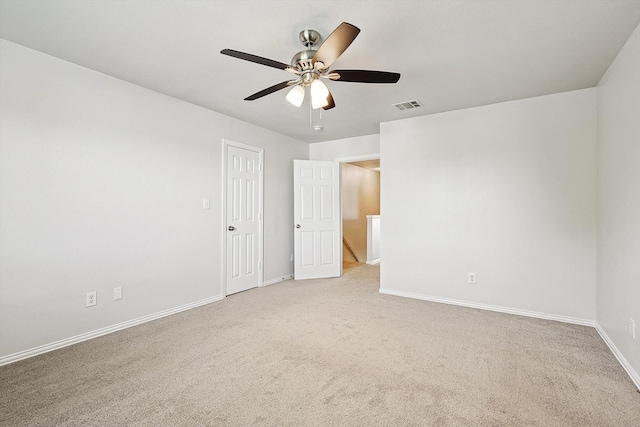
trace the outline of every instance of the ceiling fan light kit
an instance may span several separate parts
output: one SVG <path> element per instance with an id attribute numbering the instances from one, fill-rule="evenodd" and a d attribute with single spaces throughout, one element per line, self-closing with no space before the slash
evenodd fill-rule
<path id="1" fill-rule="evenodd" d="M 295 79 L 282 82 L 249 96 L 245 100 L 252 101 L 278 91 L 287 87 L 293 86 L 286 96 L 287 101 L 299 108 L 304 101 L 306 88 L 310 87 L 310 104 L 313 110 L 321 108 L 328 110 L 336 107 L 333 97 L 328 87 L 321 79 L 350 82 L 365 83 L 395 83 L 400 79 L 400 74 L 391 72 L 367 70 L 337 70 L 329 71 L 329 67 L 349 46 L 360 32 L 358 28 L 343 21 L 316 50 L 312 49 L 322 38 L 317 31 L 309 29 L 300 32 L 299 39 L 306 49 L 294 55 L 290 65 L 273 60 L 242 52 L 229 49 L 221 50 L 222 54 L 267 66 L 280 69 L 295 75 Z"/>
<path id="2" fill-rule="evenodd" d="M 304 100 L 305 95 L 305 91 L 303 87 L 299 85 L 295 85 L 289 92 L 286 97 L 286 100 L 296 107 L 300 107 Z"/>
<path id="3" fill-rule="evenodd" d="M 328 87 L 321 81 L 316 79 L 311 82 L 310 88 L 311 98 L 313 109 L 326 107 L 329 103 L 328 99 L 329 91 Z"/>

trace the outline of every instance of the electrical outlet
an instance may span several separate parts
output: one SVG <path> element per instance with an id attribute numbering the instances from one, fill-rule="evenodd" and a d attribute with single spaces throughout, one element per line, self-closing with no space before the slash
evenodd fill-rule
<path id="1" fill-rule="evenodd" d="M 85 304 L 86 302 L 86 307 L 89 307 L 97 305 L 97 294 L 96 290 L 91 292 L 86 292 L 86 299 Z"/>
<path id="2" fill-rule="evenodd" d="M 476 284 L 476 273 L 468 273 L 468 283 L 471 284 Z"/>
<path id="3" fill-rule="evenodd" d="M 633 318 L 630 318 L 629 321 L 629 333 L 632 338 L 632 339 L 636 339 L 636 333 L 635 322 Z"/>
<path id="4" fill-rule="evenodd" d="M 113 290 L 113 298 L 114 300 L 118 300 L 122 299 L 122 287 L 115 287 Z"/>

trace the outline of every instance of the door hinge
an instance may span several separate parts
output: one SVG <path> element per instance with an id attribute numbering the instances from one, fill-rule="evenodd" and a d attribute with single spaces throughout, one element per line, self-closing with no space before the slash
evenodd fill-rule
<path id="1" fill-rule="evenodd" d="M 263 165 L 261 164 L 258 165 L 259 171 L 263 171 L 262 170 Z"/>

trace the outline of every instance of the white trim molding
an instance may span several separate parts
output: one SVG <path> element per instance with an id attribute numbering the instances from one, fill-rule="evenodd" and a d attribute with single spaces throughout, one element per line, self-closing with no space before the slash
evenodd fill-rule
<path id="1" fill-rule="evenodd" d="M 453 299 L 429 296 L 427 295 L 417 294 L 380 288 L 379 293 L 384 294 L 422 300 L 453 305 L 504 313 L 536 318 L 586 326 L 595 327 L 595 321 L 591 320 L 558 315 L 504 307 Z"/>
<path id="2" fill-rule="evenodd" d="M 635 385 L 640 392 L 640 376 L 622 354 L 601 326 L 596 322 L 595 328 L 598 333 L 614 355 L 625 370 Z"/>
<path id="3" fill-rule="evenodd" d="M 370 153 L 372 154 L 368 154 L 352 156 L 337 158 L 333 160 L 336 161 L 340 163 L 346 163 L 362 161 L 380 159 L 380 153 Z"/>
<path id="4" fill-rule="evenodd" d="M 290 280 L 294 278 L 294 274 L 290 274 L 272 279 L 265 281 L 262 282 L 262 287 L 279 283 L 283 281 Z"/>
<path id="5" fill-rule="evenodd" d="M 184 311 L 222 300 L 225 296 L 220 295 L 208 298 L 169 309 L 99 329 L 71 337 L 23 351 L 5 356 L 0 358 L 0 366 L 8 364 L 52 351 L 105 335 L 125 329 Z"/>

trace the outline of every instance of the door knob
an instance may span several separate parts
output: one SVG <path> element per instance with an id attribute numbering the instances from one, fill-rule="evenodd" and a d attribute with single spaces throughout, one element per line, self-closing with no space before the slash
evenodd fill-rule
<path id="1" fill-rule="evenodd" d="M 233 226 L 229 226 L 228 229 L 230 231 L 234 231 L 235 229 L 235 227 Z"/>
<path id="2" fill-rule="evenodd" d="M 296 228 L 301 228 L 301 225 L 300 224 L 296 224 Z"/>

